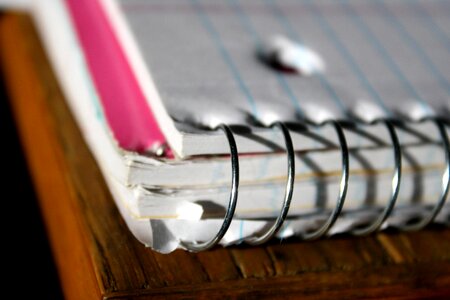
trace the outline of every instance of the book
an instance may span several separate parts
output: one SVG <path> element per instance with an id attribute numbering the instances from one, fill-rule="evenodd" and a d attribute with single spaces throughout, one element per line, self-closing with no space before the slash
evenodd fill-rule
<path id="1" fill-rule="evenodd" d="M 448 196 L 449 165 L 448 148 L 450 93 L 448 58 L 444 27 L 448 20 L 440 8 L 446 3 L 418 1 L 412 4 L 403 1 L 364 3 L 353 1 L 336 2 L 284 1 L 223 1 L 65 1 L 47 0 L 34 3 L 32 10 L 51 60 L 80 128 L 100 167 L 127 224 L 139 240 L 160 252 L 169 252 L 179 247 L 195 251 L 207 248 L 219 242 L 225 245 L 241 242 L 257 243 L 276 235 L 280 238 L 296 235 L 308 239 L 341 232 L 366 233 L 391 226 L 407 229 L 424 227 L 430 221 L 448 222 L 450 209 L 444 203 Z"/>

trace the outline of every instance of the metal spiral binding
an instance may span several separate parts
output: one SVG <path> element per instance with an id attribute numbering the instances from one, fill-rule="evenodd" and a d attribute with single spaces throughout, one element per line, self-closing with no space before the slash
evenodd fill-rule
<path id="1" fill-rule="evenodd" d="M 229 203 L 222 225 L 216 235 L 208 241 L 202 242 L 191 242 L 181 241 L 181 246 L 192 252 L 197 252 L 207 250 L 215 246 L 225 235 L 233 219 L 237 203 L 239 182 L 239 160 L 237 148 L 233 133 L 227 125 L 221 124 L 216 128 L 223 130 L 229 143 L 232 169 L 232 179 Z M 246 239 L 247 244 L 258 245 L 266 242 L 276 235 L 282 226 L 288 214 L 293 194 L 295 177 L 295 153 L 291 136 L 286 125 L 281 122 L 275 122 L 270 127 L 280 129 L 284 137 L 287 156 L 287 180 L 283 203 L 280 213 L 272 226 L 259 236 L 254 236 Z M 402 174 L 402 149 L 396 131 L 395 126 L 391 120 L 381 119 L 369 124 L 383 123 L 387 128 L 392 144 L 394 155 L 395 168 L 392 179 L 392 190 L 390 200 L 374 221 L 362 228 L 353 229 L 350 233 L 354 235 L 366 235 L 378 230 L 390 216 L 396 203 L 399 193 Z M 316 230 L 302 234 L 301 238 L 305 240 L 317 239 L 328 233 L 339 217 L 345 202 L 349 181 L 349 151 L 344 131 L 338 121 L 328 121 L 322 125 L 331 124 L 335 129 L 338 139 L 341 152 L 342 167 L 339 193 L 336 204 L 326 221 Z M 421 229 L 431 223 L 439 213 L 444 205 L 450 190 L 450 142 L 446 132 L 444 120 L 431 119 L 437 127 L 441 138 L 446 160 L 446 166 L 442 178 L 442 191 L 438 201 L 427 216 L 415 223 L 398 226 L 403 230 L 409 231 Z"/>
<path id="2" fill-rule="evenodd" d="M 261 235 L 257 237 L 252 237 L 246 240 L 247 243 L 253 245 L 258 245 L 263 243 L 267 241 L 273 237 L 279 231 L 283 224 L 285 220 L 288 213 L 293 193 L 295 176 L 295 155 L 292 140 L 290 135 L 289 130 L 283 123 L 279 122 L 275 122 L 269 127 L 279 127 L 279 128 L 283 134 L 285 142 L 287 155 L 287 162 L 288 170 L 286 188 L 283 205 L 279 215 L 274 223 L 266 232 Z"/>
<path id="3" fill-rule="evenodd" d="M 323 225 L 314 231 L 303 234 L 302 238 L 306 240 L 318 239 L 327 233 L 335 223 L 341 212 L 344 204 L 347 193 L 348 188 L 349 172 L 349 152 L 346 140 L 345 135 L 341 126 L 337 121 L 329 121 L 324 123 L 325 124 L 329 123 L 332 124 L 337 134 L 341 150 L 342 158 L 342 168 L 339 195 L 335 207 L 328 218 Z"/>
<path id="4" fill-rule="evenodd" d="M 429 215 L 416 222 L 412 224 L 407 224 L 399 226 L 400 229 L 406 231 L 412 231 L 419 230 L 423 228 L 432 222 L 439 213 L 444 205 L 445 204 L 450 187 L 450 144 L 449 139 L 446 132 L 444 121 L 437 119 L 427 119 L 435 123 L 437 127 L 442 140 L 444 153 L 445 153 L 446 167 L 442 177 L 442 191 L 438 201 L 430 212 Z"/>
<path id="5" fill-rule="evenodd" d="M 180 245 L 189 251 L 193 252 L 197 252 L 207 250 L 215 246 L 221 240 L 228 230 L 233 218 L 235 211 L 237 203 L 238 196 L 239 178 L 239 160 L 237 148 L 233 133 L 229 127 L 224 124 L 220 124 L 217 128 L 223 130 L 227 138 L 229 143 L 231 159 L 232 175 L 232 180 L 230 196 L 228 207 L 222 224 L 217 234 L 213 238 L 208 241 L 200 243 L 181 241 Z"/>
<path id="6" fill-rule="evenodd" d="M 383 210 L 379 216 L 373 222 L 366 226 L 362 228 L 357 228 L 352 230 L 350 234 L 357 235 L 366 235 L 378 230 L 388 218 L 392 212 L 399 194 L 400 186 L 401 182 L 402 162 L 401 148 L 400 144 L 394 125 L 388 120 L 377 120 L 371 124 L 381 123 L 380 122 L 384 123 L 389 133 L 392 143 L 394 155 L 395 169 L 394 174 L 392 180 L 392 188 L 391 197 L 388 203 Z"/>

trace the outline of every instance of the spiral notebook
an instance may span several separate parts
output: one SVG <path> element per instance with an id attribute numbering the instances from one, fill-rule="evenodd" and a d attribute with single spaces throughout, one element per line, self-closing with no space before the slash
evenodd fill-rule
<path id="1" fill-rule="evenodd" d="M 218 243 L 228 245 L 243 242 L 259 245 L 273 237 L 286 238 L 294 235 L 304 239 L 313 239 L 337 233 L 367 234 L 391 226 L 406 230 L 419 229 L 432 222 L 449 223 L 450 207 L 446 204 L 449 187 L 450 55 L 450 5 L 444 1 L 308 1 L 304 0 L 230 1 L 47 0 L 34 2 L 32 10 L 51 61 L 82 132 L 98 163 L 119 209 L 133 234 L 144 244 L 164 254 L 180 247 L 194 252 L 207 249 Z"/>

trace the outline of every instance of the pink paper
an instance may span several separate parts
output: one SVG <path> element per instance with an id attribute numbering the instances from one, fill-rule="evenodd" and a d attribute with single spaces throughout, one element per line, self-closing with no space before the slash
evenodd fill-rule
<path id="1" fill-rule="evenodd" d="M 127 150 L 141 152 L 155 145 L 164 143 L 165 139 L 135 77 L 124 53 L 100 3 L 96 0 L 66 0 L 69 10 L 91 74 L 102 104 L 109 125 L 116 139 L 121 147 Z"/>

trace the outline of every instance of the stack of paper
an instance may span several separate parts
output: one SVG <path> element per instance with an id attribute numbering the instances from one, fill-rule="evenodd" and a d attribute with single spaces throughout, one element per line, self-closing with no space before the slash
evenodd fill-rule
<path id="1" fill-rule="evenodd" d="M 100 167 L 120 210 L 130 229 L 141 242 L 161 252 L 168 252 L 191 243 L 202 243 L 214 237 L 221 227 L 230 198 L 232 175 L 230 140 L 218 126 L 224 124 L 231 128 L 239 156 L 239 179 L 237 206 L 230 226 L 220 243 L 224 245 L 241 242 L 266 232 L 278 217 L 285 200 L 288 169 L 285 137 L 276 122 L 287 125 L 295 153 L 295 172 L 292 198 L 286 220 L 277 232 L 277 237 L 302 236 L 324 226 L 339 199 L 345 202 L 336 222 L 330 223 L 324 234 L 344 232 L 375 222 L 387 206 L 395 201 L 394 208 L 379 225 L 403 227 L 407 223 L 429 216 L 438 203 L 446 201 L 448 189 L 448 138 L 450 115 L 450 27 L 449 8 L 445 2 L 369 1 L 241 1 L 41 0 L 32 3 L 32 11 L 54 68 L 82 132 Z M 449 222 L 450 206 L 443 206 L 435 221 Z M 395 136 L 400 140 L 400 147 L 395 147 Z M 345 169 L 347 165 L 350 171 L 347 182 Z M 346 142 L 338 138 L 341 129 Z M 349 164 L 344 163 L 348 148 Z"/>

